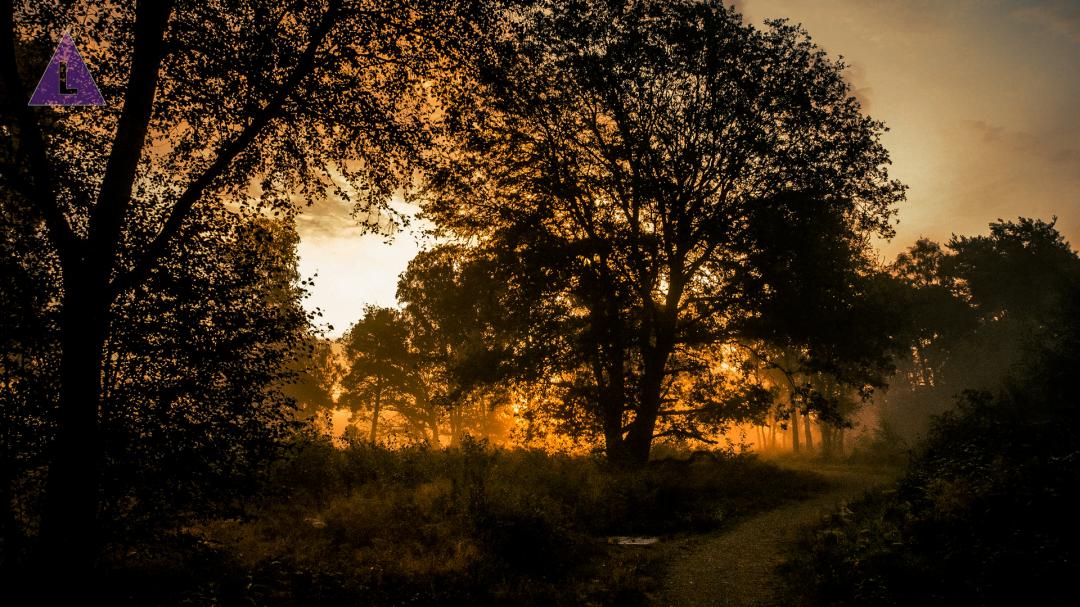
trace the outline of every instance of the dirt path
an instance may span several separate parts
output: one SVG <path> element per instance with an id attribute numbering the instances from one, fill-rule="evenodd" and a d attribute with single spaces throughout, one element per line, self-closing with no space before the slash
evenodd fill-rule
<path id="1" fill-rule="evenodd" d="M 770 605 L 775 582 L 775 570 L 796 538 L 800 528 L 817 520 L 840 502 L 858 497 L 868 488 L 886 482 L 892 478 L 889 474 L 837 469 L 817 470 L 836 484 L 833 488 L 818 496 L 757 515 L 720 534 L 688 542 L 670 562 L 658 606 L 685 607 L 759 606 Z"/>

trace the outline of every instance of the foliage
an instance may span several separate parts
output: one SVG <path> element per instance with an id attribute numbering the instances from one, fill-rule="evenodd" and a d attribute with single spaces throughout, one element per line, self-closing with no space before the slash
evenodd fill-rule
<path id="1" fill-rule="evenodd" d="M 391 194 L 410 181 L 421 148 L 431 140 L 427 122 L 435 108 L 424 89 L 431 74 L 444 68 L 470 37 L 440 35 L 453 29 L 468 6 L 420 0 L 389 10 L 380 2 L 247 2 L 154 0 L 123 4 L 7 2 L 0 6 L 0 74 L 3 104 L 0 194 L 6 213 L 26 210 L 34 225 L 26 233 L 43 236 L 55 270 L 50 292 L 36 294 L 57 306 L 55 409 L 46 454 L 47 489 L 41 528 L 42 560 L 84 579 L 90 574 L 102 537 L 99 523 L 114 505 L 99 500 L 102 486 L 127 484 L 104 476 L 117 433 L 146 439 L 146 458 L 169 460 L 174 447 L 147 427 L 117 429 L 110 412 L 108 374 L 113 362 L 109 348 L 142 299 L 169 298 L 185 285 L 168 283 L 170 262 L 204 252 L 199 241 L 231 235 L 228 226 L 217 226 L 229 208 L 292 217 L 299 205 L 332 193 L 384 214 Z M 92 108 L 27 107 L 25 100 L 56 35 L 74 23 L 100 38 L 82 46 L 107 104 Z M 198 406 L 171 394 L 173 352 L 165 352 L 151 374 L 160 380 L 145 396 L 192 409 L 137 417 L 136 427 L 155 419 L 191 429 L 205 420 Z M 235 342 L 223 341 L 204 353 L 218 366 L 210 378 L 194 363 L 205 387 L 222 386 L 218 379 L 247 356 L 270 356 L 278 345 L 259 344 L 247 350 L 250 335 L 241 330 Z M 151 334 L 139 336 L 151 347 L 168 344 L 190 329 L 198 349 L 203 328 L 214 332 L 220 294 L 209 285 L 204 309 L 177 308 L 179 320 L 202 323 L 188 328 L 164 323 L 158 328 L 175 332 L 158 345 Z M 201 441 L 190 445 L 204 462 L 226 447 L 233 425 L 206 424 Z M 224 389 L 237 408 L 265 387 L 259 381 L 277 372 L 262 368 L 249 386 L 237 384 Z M 256 414 L 234 428 L 242 436 L 254 426 Z M 206 278 L 229 285 L 230 277 L 211 272 Z M 79 583 L 54 588 L 62 595 Z M 270 313 L 257 334 L 276 318 Z M 145 296 L 149 286 L 163 291 Z"/>
<path id="2" fill-rule="evenodd" d="M 628 553 L 639 549 L 607 545 L 606 535 L 669 534 L 713 530 L 747 514 L 820 489 L 821 481 L 810 475 L 783 470 L 748 457 L 709 456 L 657 462 L 640 471 L 612 470 L 600 460 L 550 455 L 539 451 L 499 450 L 467 439 L 460 450 L 433 450 L 423 445 L 392 451 L 359 440 L 341 451 L 319 433 L 301 435 L 289 456 L 275 467 L 273 487 L 278 489 L 241 519 L 225 519 L 197 527 L 193 546 L 146 552 L 119 565 L 111 574 L 137 604 L 174 604 L 248 601 L 266 605 L 306 605 L 429 604 L 600 605 L 641 603 L 657 585 Z"/>
<path id="3" fill-rule="evenodd" d="M 843 64 L 829 59 L 800 28 L 777 20 L 758 31 L 721 2 L 543 2 L 517 3 L 499 14 L 470 80 L 450 88 L 447 118 L 452 136 L 429 180 L 423 211 L 443 232 L 485 249 L 533 250 L 531 254 L 504 256 L 514 276 L 522 266 L 533 268 L 533 315 L 551 319 L 534 325 L 554 354 L 534 358 L 533 363 L 550 365 L 537 375 L 561 375 L 570 388 L 566 402 L 580 401 L 602 431 L 609 455 L 615 460 L 643 463 L 647 456 L 670 383 L 679 379 L 694 349 L 743 337 L 742 320 L 766 313 L 771 292 L 780 293 L 778 251 L 791 242 L 814 242 L 796 256 L 808 265 L 843 266 L 862 255 L 865 235 L 890 233 L 893 206 L 903 198 L 904 187 L 887 176 L 888 154 L 878 139 L 885 126 L 864 116 L 843 77 Z M 808 293 L 818 285 L 812 277 L 787 274 Z M 773 229 L 788 224 L 808 227 L 786 231 L 784 241 Z M 839 288 L 828 296 L 846 298 L 850 291 Z"/>
<path id="4" fill-rule="evenodd" d="M 955 236 L 944 246 L 922 239 L 895 261 L 892 273 L 909 287 L 896 293 L 906 313 L 907 332 L 912 334 L 910 355 L 899 359 L 899 371 L 881 400 L 884 418 L 908 440 L 924 430 L 930 415 L 948 410 L 954 396 L 966 388 L 994 392 L 1003 388 L 1003 379 L 1011 375 L 1025 376 L 1041 352 L 1062 348 L 1057 341 L 1071 329 L 1071 299 L 1080 286 L 1080 259 L 1056 229 L 1055 222 L 1022 218 L 991 223 L 989 234 L 971 237 Z"/>
<path id="5" fill-rule="evenodd" d="M 299 305 L 303 292 L 296 269 L 297 236 L 287 224 L 260 219 L 243 219 L 220 211 L 196 213 L 195 217 L 209 226 L 149 277 L 147 284 L 117 305 L 115 327 L 109 338 L 102 423 L 105 458 L 102 514 L 111 535 L 147 528 L 159 529 L 168 522 L 206 516 L 255 489 L 263 470 L 290 432 L 292 402 L 281 391 L 294 375 L 291 362 L 305 359 L 310 317 Z"/>
<path id="6" fill-rule="evenodd" d="M 983 393 L 968 393 L 959 412 L 942 417 L 904 479 L 895 490 L 878 491 L 832 515 L 803 540 L 801 549 L 788 571 L 789 592 L 810 604 L 879 605 L 989 605 L 1010 602 L 1037 592 L 1043 604 L 1072 604 L 1071 580 L 1076 576 L 1080 527 L 1074 515 L 1080 505 L 1073 490 L 1080 477 L 1076 463 L 1080 442 L 1075 425 L 1052 419 L 1031 420 L 1027 402 L 997 401 Z"/>
<path id="7" fill-rule="evenodd" d="M 298 305 L 303 292 L 295 271 L 296 234 L 279 222 L 243 217 L 224 211 L 199 211 L 196 219 L 212 226 L 150 275 L 147 286 L 116 303 L 116 323 L 109 335 L 102 422 L 103 464 L 100 491 L 103 539 L 122 542 L 194 518 L 209 516 L 234 506 L 234 501 L 251 491 L 288 433 L 289 400 L 280 391 L 293 375 L 288 361 L 304 358 L 309 317 Z M 42 471 L 55 430 L 58 345 L 55 323 L 56 308 L 34 302 L 33 293 L 55 293 L 56 285 L 38 284 L 5 292 L 30 299 L 5 299 L 3 312 L 14 317 L 4 347 L 2 403 L 5 459 L 13 464 L 4 468 L 4 560 L 21 557 L 18 539 L 36 536 L 41 513 Z M 23 266 L 35 257 L 20 258 L 5 255 L 3 262 L 22 269 L 24 281 L 53 265 Z"/>
<path id="8" fill-rule="evenodd" d="M 1042 604 L 1073 604 L 1072 580 L 1080 571 L 1080 527 L 1075 514 L 1080 505 L 1074 489 L 1080 478 L 1080 412 L 1075 393 L 1075 370 L 1080 363 L 1080 260 L 1048 222 L 1025 220 L 994 224 L 990 236 L 952 239 L 953 255 L 933 264 L 950 278 L 923 284 L 950 284 L 973 305 L 978 320 L 975 334 L 967 339 L 988 340 L 1010 354 L 1009 373 L 994 392 L 967 390 L 958 398 L 955 410 L 939 416 L 896 489 L 877 492 L 831 516 L 807 536 L 788 571 L 790 603 L 800 597 L 809 604 L 936 605 L 964 604 L 983 605 L 1022 602 L 1034 594 Z M 918 254 L 934 253 L 936 248 L 920 244 Z"/>
<path id="9" fill-rule="evenodd" d="M 412 434 L 438 446 L 440 412 L 430 395 L 433 386 L 424 373 L 420 354 L 411 341 L 414 326 L 404 314 L 396 309 L 367 306 L 363 317 L 353 325 L 343 339 L 350 369 L 343 379 L 344 401 L 353 412 L 350 422 L 359 422 L 361 411 L 370 411 L 371 423 L 368 441 L 374 443 L 379 439 L 378 428 L 380 414 L 391 409 L 404 418 Z"/>
<path id="10" fill-rule="evenodd" d="M 283 392 L 297 404 L 296 417 L 301 420 L 317 419 L 323 414 L 334 409 L 337 404 L 336 396 L 344 371 L 332 341 L 324 338 L 313 330 L 304 341 L 305 356 L 299 357 L 290 368 L 293 374 Z M 311 284 L 305 281 L 301 284 Z"/>

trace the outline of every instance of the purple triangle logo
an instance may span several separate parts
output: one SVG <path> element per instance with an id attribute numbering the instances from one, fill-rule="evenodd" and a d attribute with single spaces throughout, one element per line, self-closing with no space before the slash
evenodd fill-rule
<path id="1" fill-rule="evenodd" d="M 27 105 L 33 106 L 104 106 L 105 102 L 81 56 L 70 36 L 65 32 Z"/>

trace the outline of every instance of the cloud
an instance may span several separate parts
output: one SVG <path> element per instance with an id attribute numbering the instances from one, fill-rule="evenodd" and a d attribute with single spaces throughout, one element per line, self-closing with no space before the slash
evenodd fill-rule
<path id="1" fill-rule="evenodd" d="M 403 215 L 409 215 L 412 211 L 403 207 L 403 203 L 397 200 L 392 201 L 387 209 L 372 208 L 366 211 L 356 209 L 353 203 L 333 194 L 329 194 L 323 198 L 301 208 L 296 220 L 298 231 L 303 238 L 314 239 L 325 239 L 357 237 L 370 233 L 378 234 L 385 237 L 392 236 L 400 230 L 400 221 L 394 218 Z"/>
<path id="2" fill-rule="evenodd" d="M 1080 43 L 1080 4 L 1072 0 L 1044 0 L 1046 1 L 1032 3 L 1015 9 L 1011 12 L 1011 16 L 1019 21 L 1041 27 L 1054 34 L 1065 38 L 1075 43 Z"/>
<path id="3" fill-rule="evenodd" d="M 859 102 L 864 112 L 870 112 L 874 91 L 873 87 L 869 85 L 865 71 L 861 64 L 852 62 L 848 60 L 847 67 L 845 71 L 845 78 L 851 86 L 851 93 Z"/>
<path id="4" fill-rule="evenodd" d="M 941 173 L 919 202 L 935 209 L 940 226 L 954 232 L 963 234 L 984 232 L 986 224 L 995 219 L 1021 216 L 1048 219 L 1052 216 L 1062 217 L 1066 229 L 1080 221 L 1080 200 L 1076 197 L 1080 188 L 1080 150 L 1036 133 L 1011 129 L 984 121 L 967 120 L 946 131 L 944 139 L 949 142 L 944 152 L 948 162 L 948 173 Z M 1077 235 L 1067 230 L 1067 236 L 1074 240 Z"/>
<path id="5" fill-rule="evenodd" d="M 1063 176 L 1071 177 L 1071 181 L 1080 181 L 1080 148 L 1062 147 L 1053 141 L 1041 138 L 1032 133 L 1011 130 L 979 120 L 969 120 L 962 123 L 963 127 L 975 135 L 976 139 L 983 144 L 997 148 L 1011 159 L 1023 164 L 1034 163 L 1066 171 Z"/>

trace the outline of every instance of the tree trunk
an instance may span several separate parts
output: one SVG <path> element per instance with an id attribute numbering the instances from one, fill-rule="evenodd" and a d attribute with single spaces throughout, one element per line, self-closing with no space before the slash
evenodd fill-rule
<path id="1" fill-rule="evenodd" d="M 381 404 L 381 389 L 380 380 L 377 379 L 375 397 L 373 407 L 373 415 L 370 430 L 369 441 L 372 445 L 376 444 L 378 424 Z"/>
<path id="2" fill-rule="evenodd" d="M 462 431 L 461 422 L 461 412 L 459 406 L 450 407 L 449 414 L 450 436 L 449 447 L 453 449 L 461 446 Z"/>
<path id="3" fill-rule="evenodd" d="M 599 403 L 601 412 L 605 443 L 605 453 L 608 461 L 620 465 L 627 465 L 629 461 L 629 456 L 623 436 L 623 414 L 625 410 L 625 394 L 620 378 L 612 382 L 604 382 L 599 385 Z M 615 379 L 613 375 L 609 373 L 610 379 Z"/>
<path id="4" fill-rule="evenodd" d="M 644 367 L 641 382 L 638 410 L 626 436 L 627 463 L 632 466 L 642 466 L 648 462 L 652 441 L 662 402 L 663 382 L 668 359 L 673 349 L 673 342 L 669 334 L 657 337 L 657 346 L 643 351 Z"/>
<path id="5" fill-rule="evenodd" d="M 431 433 L 431 446 L 435 449 L 441 449 L 441 441 L 438 420 L 438 411 L 433 407 L 431 407 L 431 411 L 428 419 L 428 423 Z"/>
<path id="6" fill-rule="evenodd" d="M 796 453 L 800 452 L 799 427 L 799 413 L 798 409 L 793 407 L 790 420 L 792 422 L 789 424 L 792 438 L 792 450 Z"/>
<path id="7" fill-rule="evenodd" d="M 804 419 L 803 417 L 804 424 L 806 448 L 808 452 L 812 452 L 814 448 L 812 433 L 812 428 L 809 410 L 804 410 Z"/>
<path id="8" fill-rule="evenodd" d="M 61 318 L 60 398 L 55 436 L 46 486 L 46 499 L 41 532 L 43 555 L 48 562 L 42 564 L 54 571 L 64 571 L 68 587 L 80 576 L 90 576 L 95 563 L 100 539 L 98 529 L 98 498 L 102 452 L 99 427 L 102 388 L 101 375 L 108 329 L 108 298 L 105 278 L 99 273 L 86 271 L 85 263 L 73 268 L 65 268 L 63 304 Z"/>
<path id="9" fill-rule="evenodd" d="M 624 356 L 621 348 L 613 348 L 608 361 L 593 360 L 593 371 L 597 385 L 599 406 L 605 442 L 605 453 L 608 461 L 620 465 L 627 465 L 629 458 L 623 436 L 623 415 L 626 410 L 626 399 L 624 379 Z"/>

